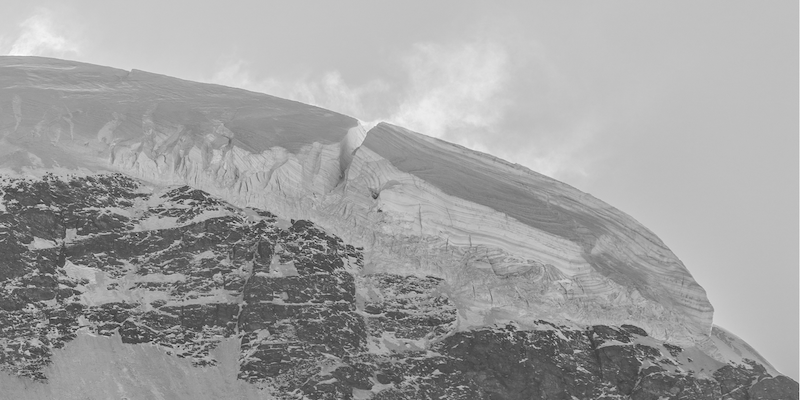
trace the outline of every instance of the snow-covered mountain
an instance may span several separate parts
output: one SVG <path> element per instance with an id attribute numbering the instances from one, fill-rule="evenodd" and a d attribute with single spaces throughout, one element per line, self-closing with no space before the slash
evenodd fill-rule
<path id="1" fill-rule="evenodd" d="M 235 393 L 237 398 L 636 398 L 797 398 L 797 383 L 783 377 L 747 344 L 712 323 L 713 308 L 684 265 L 654 234 L 627 215 L 585 193 L 520 166 L 385 123 L 369 128 L 349 116 L 268 95 L 156 75 L 46 58 L 0 57 L 0 253 L 0 345 L 0 383 L 18 398 L 112 398 L 220 398 Z"/>

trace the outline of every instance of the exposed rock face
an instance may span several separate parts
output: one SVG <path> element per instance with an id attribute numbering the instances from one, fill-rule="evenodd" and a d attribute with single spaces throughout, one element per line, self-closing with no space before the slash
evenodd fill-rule
<path id="1" fill-rule="evenodd" d="M 383 123 L 368 130 L 352 118 L 269 96 L 149 74 L 39 58 L 0 57 L 0 278 L 0 386 L 10 399 L 154 398 L 467 399 L 797 399 L 797 383 L 781 375 L 744 342 L 711 323 L 712 311 L 704 292 L 673 253 L 655 235 L 623 213 L 569 186 L 517 166 Z"/>
<path id="2" fill-rule="evenodd" d="M 363 252 L 305 220 L 285 221 L 264 210 L 240 209 L 187 186 L 157 190 L 119 174 L 60 179 L 49 175 L 40 180 L 6 179 L 2 182 L 3 264 L 0 368 L 15 376 L 47 382 L 53 354 L 80 336 L 97 335 L 115 338 L 128 345 L 154 345 L 166 354 L 188 359 L 195 368 L 221 368 L 217 347 L 234 339 L 236 377 L 278 398 L 340 399 L 355 398 L 394 399 L 573 399 L 715 399 L 724 398 L 747 399 L 788 398 L 797 391 L 796 383 L 781 376 L 772 377 L 761 364 L 740 365 L 719 363 L 695 348 L 686 349 L 657 340 L 637 326 L 563 326 L 540 320 L 526 326 L 510 323 L 469 330 L 459 329 L 458 309 L 448 295 L 447 283 L 440 278 L 364 273 Z"/>

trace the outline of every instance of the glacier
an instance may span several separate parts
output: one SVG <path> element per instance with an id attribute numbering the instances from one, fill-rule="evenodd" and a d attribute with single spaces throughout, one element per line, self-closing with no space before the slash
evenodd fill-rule
<path id="1" fill-rule="evenodd" d="M 464 308 L 465 326 L 484 325 L 487 321 L 547 318 L 586 324 L 637 324 L 654 336 L 681 344 L 701 343 L 710 336 L 713 309 L 702 289 L 682 263 L 653 233 L 624 213 L 575 188 L 500 159 L 382 122 L 370 130 L 353 118 L 266 95 L 213 85 L 199 84 L 135 70 L 130 72 L 75 63 L 6 57 L 3 61 L 2 91 L 3 118 L 9 122 L 2 138 L 5 168 L 62 168 L 121 172 L 160 185 L 189 184 L 238 205 L 271 209 L 285 218 L 308 219 L 365 248 L 368 269 L 444 277 Z"/>
<path id="2" fill-rule="evenodd" d="M 457 308 L 456 329 L 461 332 L 505 324 L 536 331 L 544 320 L 576 329 L 597 325 L 640 326 L 652 340 L 694 349 L 713 358 L 704 367 L 756 360 L 774 375 L 779 374 L 758 353 L 736 337 L 713 324 L 713 309 L 704 291 L 676 255 L 653 233 L 631 217 L 587 193 L 516 164 L 383 122 L 373 126 L 331 111 L 259 93 L 210 84 L 202 84 L 136 70 L 129 71 L 69 61 L 34 57 L 0 57 L 0 174 L 10 177 L 77 176 L 118 172 L 147 183 L 144 187 L 157 191 L 184 185 L 204 191 L 237 207 L 269 210 L 283 221 L 307 220 L 363 250 L 363 270 L 353 272 L 358 279 L 394 274 L 441 280 L 440 289 Z M 209 378 L 249 399 L 254 393 L 234 381 L 228 361 L 207 377 L 187 372 L 200 388 Z M 121 351 L 113 339 L 82 336 L 71 352 L 97 344 L 113 353 Z M 134 232 L 179 226 L 176 218 L 139 219 Z M 132 356 L 137 364 L 147 356 L 185 372 L 188 366 L 156 355 L 148 346 Z M 76 279 L 96 278 L 88 267 L 68 264 L 63 268 Z M 73 379 L 73 372 L 53 367 L 56 383 Z M 297 275 L 293 267 L 272 260 L 281 276 Z M 221 209 L 182 223 L 188 224 L 228 213 Z M 30 246 L 58 246 L 38 237 Z M 137 210 L 113 210 L 131 217 Z M 94 296 L 117 296 L 104 289 Z"/>

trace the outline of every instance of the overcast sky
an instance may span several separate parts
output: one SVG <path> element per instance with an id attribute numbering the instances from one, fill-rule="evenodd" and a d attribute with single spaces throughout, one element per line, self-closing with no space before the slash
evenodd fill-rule
<path id="1" fill-rule="evenodd" d="M 331 1 L 274 3 L 263 1 L 242 2 L 136 1 L 6 1 L 0 20 L 0 54 L 44 55 L 247 88 L 326 107 L 368 121 L 384 120 L 505 158 L 566 182 L 630 214 L 662 238 L 706 290 L 716 310 L 714 322 L 746 340 L 781 371 L 798 380 L 798 273 L 800 269 L 798 225 L 798 1 L 607 1 L 433 2 Z"/>

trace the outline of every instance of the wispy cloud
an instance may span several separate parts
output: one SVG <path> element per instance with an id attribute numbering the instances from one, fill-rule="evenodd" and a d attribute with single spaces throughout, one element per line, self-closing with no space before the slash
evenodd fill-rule
<path id="1" fill-rule="evenodd" d="M 476 129 L 488 128 L 497 123 L 503 116 L 504 110 L 508 105 L 502 94 L 509 79 L 507 51 L 501 46 L 491 42 L 478 42 L 449 47 L 432 44 L 420 44 L 405 58 L 404 62 L 409 78 L 407 86 L 401 95 L 403 99 L 399 106 L 386 119 L 399 125 L 437 137 L 445 137 L 451 132 L 466 128 Z"/>
<path id="2" fill-rule="evenodd" d="M 391 84 L 384 80 L 374 80 L 361 85 L 348 85 L 338 71 L 330 71 L 316 77 L 305 77 L 297 80 L 253 79 L 247 62 L 241 59 L 228 62 L 214 74 L 211 80 L 216 83 L 245 88 L 324 107 L 365 120 L 381 120 L 390 122 L 437 137 L 442 137 L 452 130 L 463 126 L 486 127 L 496 122 L 502 116 L 503 100 L 499 95 L 507 80 L 506 66 L 508 58 L 504 49 L 497 44 L 487 42 L 463 44 L 451 47 L 433 44 L 419 44 L 402 57 L 403 81 Z M 379 103 L 383 107 L 373 107 Z"/>
<path id="3" fill-rule="evenodd" d="M 577 117 L 575 123 L 562 127 L 557 131 L 536 132 L 532 130 L 510 135 L 503 141 L 510 141 L 512 145 L 498 147 L 493 154 L 510 161 L 524 165 L 539 173 L 576 184 L 590 177 L 592 164 L 606 156 L 606 149 L 595 142 L 596 137 L 602 130 L 602 122 L 590 116 L 582 115 Z M 532 138 L 517 137 L 515 136 L 529 134 Z"/>
<path id="4" fill-rule="evenodd" d="M 19 24 L 20 32 L 16 39 L 14 40 L 8 53 L 10 55 L 24 55 L 22 56 L 34 55 L 60 57 L 66 57 L 78 55 L 80 51 L 79 46 L 75 40 L 68 37 L 61 26 L 56 23 L 51 11 L 45 8 L 38 8 L 34 14 Z"/>
<path id="5" fill-rule="evenodd" d="M 346 83 L 338 71 L 329 71 L 316 78 L 308 77 L 295 80 L 279 80 L 274 78 L 258 79 L 253 78 L 248 63 L 243 60 L 239 59 L 227 63 L 212 76 L 212 82 L 269 94 L 302 102 L 322 107 L 368 121 L 373 117 L 374 111 L 366 106 L 369 98 L 389 94 L 390 86 L 384 81 L 376 80 L 360 86 L 351 86 Z"/>
<path id="6" fill-rule="evenodd" d="M 495 155 L 526 166 L 539 172 L 562 179 L 568 178 L 581 179 L 589 175 L 587 147 L 600 127 L 598 122 L 570 101 L 569 80 L 540 48 L 529 46 L 535 53 L 522 55 L 501 41 L 480 40 L 469 42 L 450 44 L 421 43 L 414 46 L 400 57 L 398 64 L 403 70 L 393 80 L 378 79 L 359 85 L 349 85 L 338 71 L 331 71 L 315 76 L 305 76 L 299 79 L 254 78 L 246 61 L 238 60 L 229 61 L 212 76 L 213 82 L 266 93 L 315 105 L 353 116 L 367 122 L 385 121 Z"/>

